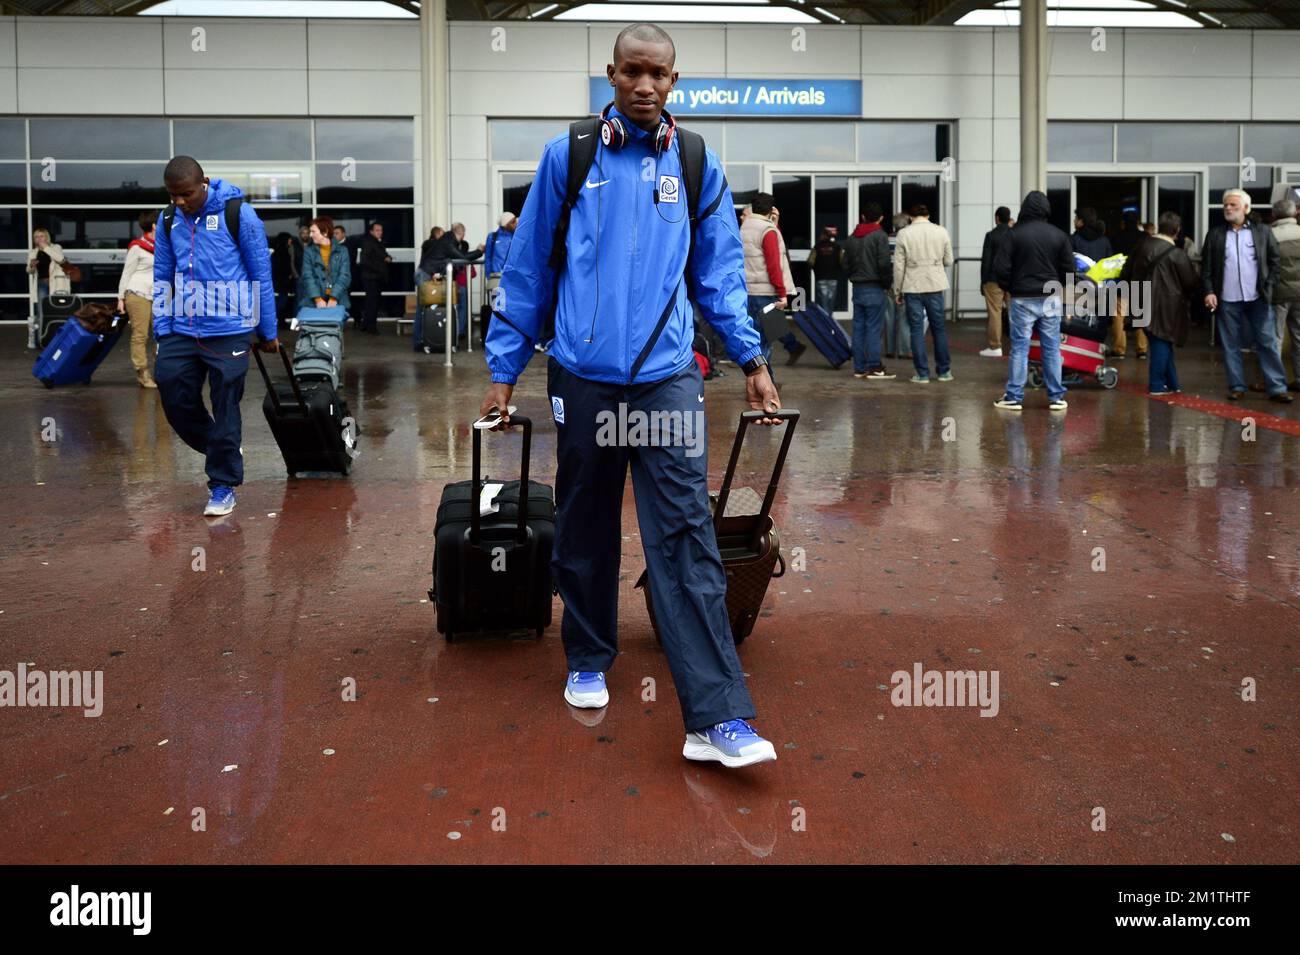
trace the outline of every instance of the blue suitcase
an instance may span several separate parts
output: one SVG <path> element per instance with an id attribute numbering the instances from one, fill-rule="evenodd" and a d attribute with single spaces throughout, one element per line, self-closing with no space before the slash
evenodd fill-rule
<path id="1" fill-rule="evenodd" d="M 851 357 L 851 346 L 845 334 L 837 322 L 819 304 L 809 303 L 804 311 L 794 313 L 794 320 L 797 326 L 827 360 L 831 367 L 837 369 Z"/>
<path id="2" fill-rule="evenodd" d="M 115 318 L 112 331 L 106 335 L 100 335 L 87 331 L 76 318 L 66 321 L 33 366 L 33 375 L 49 388 L 81 382 L 88 383 L 96 370 L 122 335 L 119 319 Z"/>

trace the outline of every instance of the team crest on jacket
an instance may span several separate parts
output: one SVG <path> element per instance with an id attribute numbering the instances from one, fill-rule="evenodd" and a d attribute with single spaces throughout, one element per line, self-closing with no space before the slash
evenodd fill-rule
<path id="1" fill-rule="evenodd" d="M 677 203 L 679 192 L 679 181 L 677 177 L 668 175 L 661 175 L 659 183 L 659 201 L 662 203 Z"/>
<path id="2" fill-rule="evenodd" d="M 217 231 L 219 227 L 219 216 L 215 215 L 208 215 L 206 218 L 206 227 L 207 231 Z"/>
<path id="3" fill-rule="evenodd" d="M 551 399 L 552 405 L 553 417 L 557 424 L 564 424 L 565 422 L 563 398 L 554 395 Z"/>

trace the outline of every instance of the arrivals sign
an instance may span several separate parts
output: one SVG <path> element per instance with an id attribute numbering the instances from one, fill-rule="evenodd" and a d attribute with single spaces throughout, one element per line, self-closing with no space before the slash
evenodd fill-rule
<path id="1" fill-rule="evenodd" d="M 861 80 L 779 79 L 681 78 L 669 95 L 667 108 L 675 116 L 759 116 L 782 117 L 817 116 L 862 116 Z M 591 76 L 589 83 L 590 113 L 597 113 L 614 98 L 606 76 Z"/>

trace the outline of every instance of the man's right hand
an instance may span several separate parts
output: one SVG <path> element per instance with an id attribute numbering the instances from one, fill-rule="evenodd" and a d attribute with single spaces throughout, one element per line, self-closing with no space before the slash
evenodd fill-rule
<path id="1" fill-rule="evenodd" d="M 788 309 L 788 297 L 783 296 L 777 300 L 776 304 L 777 308 L 783 311 Z"/>
<path id="2" fill-rule="evenodd" d="M 511 427 L 508 412 L 510 399 L 514 386 L 509 384 L 492 382 L 479 409 L 479 418 L 485 417 L 495 409 L 501 410 L 501 422 L 500 427 L 505 428 Z"/>
<path id="3" fill-rule="evenodd" d="M 1214 293 L 1210 293 L 1205 296 L 1204 301 L 1205 306 L 1211 311 L 1216 311 L 1219 303 L 1217 297 Z"/>

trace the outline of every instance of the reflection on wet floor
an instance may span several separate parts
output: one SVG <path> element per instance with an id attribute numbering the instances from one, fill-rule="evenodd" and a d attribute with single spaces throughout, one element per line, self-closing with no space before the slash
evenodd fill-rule
<path id="1" fill-rule="evenodd" d="M 261 413 L 262 383 L 251 375 L 243 403 L 246 481 L 232 516 L 204 521 L 202 460 L 171 435 L 155 393 L 135 388 L 125 354 L 113 354 L 90 387 L 46 391 L 28 375 L 31 358 L 12 344 L 0 348 L 0 451 L 4 457 L 0 664 L 104 670 L 106 708 L 97 720 L 60 710 L 0 708 L 0 827 L 12 862 L 580 861 L 1293 862 L 1297 759 L 1294 637 L 1300 630 L 1300 437 L 1288 430 L 1300 413 L 1253 396 L 1223 412 L 1222 373 L 1203 344 L 1178 355 L 1188 403 L 1148 400 L 1140 389 L 1145 364 L 1125 361 L 1119 390 L 1074 389 L 1067 415 L 1051 415 L 1035 391 L 1020 414 L 994 410 L 1006 364 L 978 357 L 979 327 L 957 328 L 953 383 L 861 382 L 808 356 L 781 374 L 785 402 L 803 412 L 774 513 L 787 553 L 802 548 L 802 564 L 772 585 L 757 628 L 740 652 L 759 711 L 756 726 L 777 746 L 778 762 L 739 771 L 686 763 L 672 682 L 633 583 L 644 565 L 631 493 L 625 499 L 619 660 L 609 674 L 610 706 L 585 712 L 565 705 L 559 611 L 546 637 L 489 637 L 445 645 L 427 602 L 434 516 L 443 483 L 468 475 L 471 420 L 486 382 L 478 352 L 447 371 L 438 356 L 414 356 L 390 335 L 348 342 L 343 388 L 362 431 L 353 477 L 288 480 Z M 923 666 L 999 670 L 1002 703 L 995 719 L 953 708 L 893 708 L 888 695 L 890 673 Z M 741 404 L 742 375 L 726 365 L 727 376 L 705 385 L 715 488 Z M 515 395 L 535 421 L 533 478 L 551 480 L 555 443 L 538 360 Z M 737 483 L 762 489 L 776 441 L 756 435 L 744 447 Z M 485 442 L 485 471 L 508 479 L 517 467 L 517 434 Z M 1109 833 L 1092 832 L 1089 812 L 1106 806 Z M 1244 679 L 1260 688 L 1255 703 L 1240 699 Z"/>

